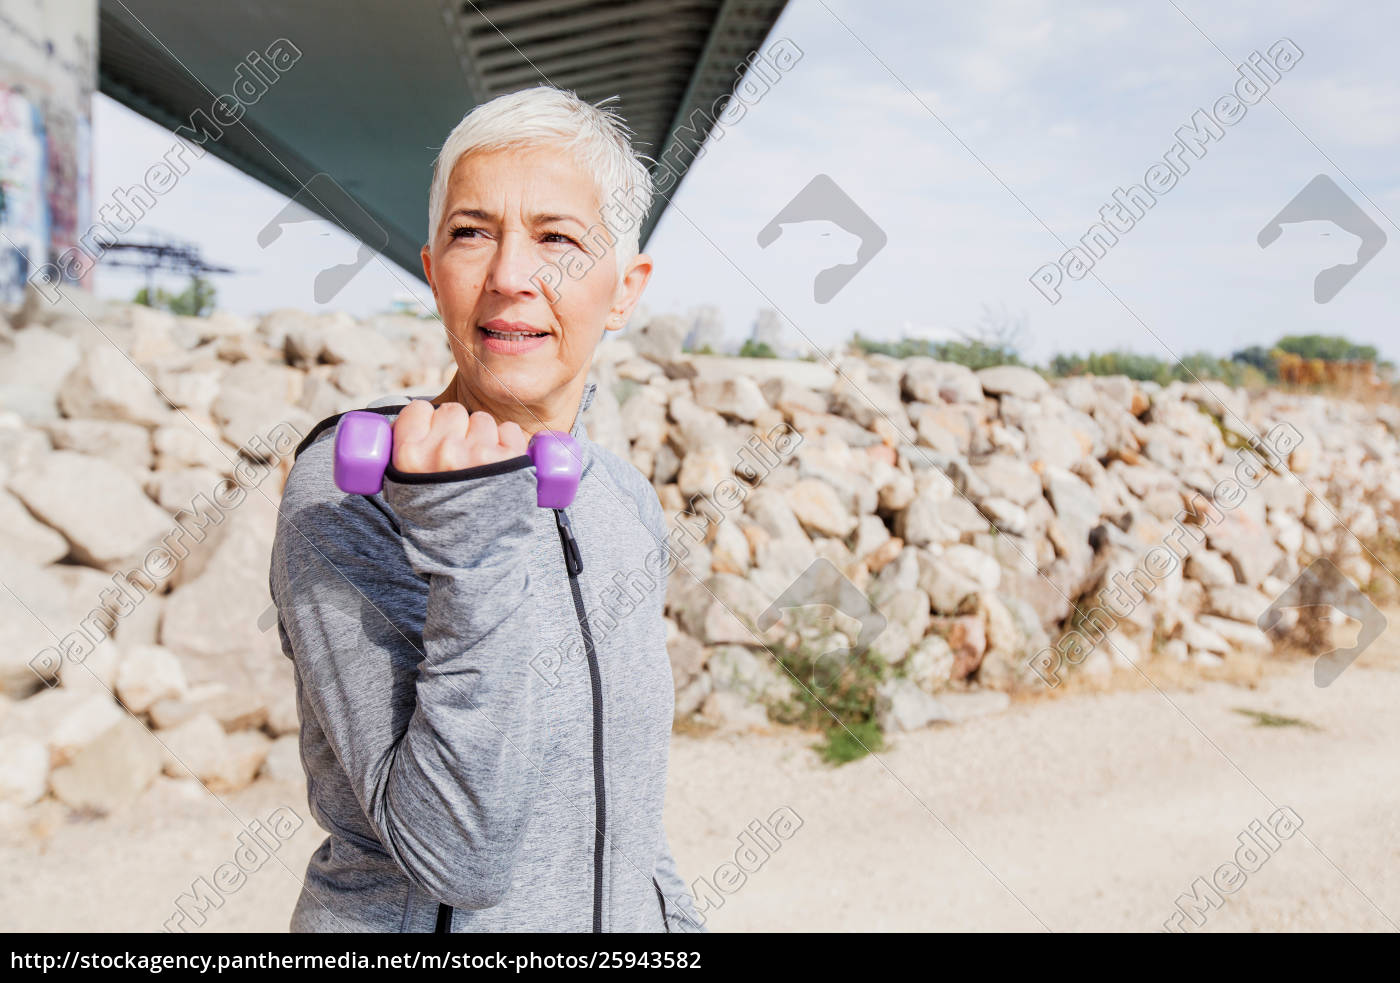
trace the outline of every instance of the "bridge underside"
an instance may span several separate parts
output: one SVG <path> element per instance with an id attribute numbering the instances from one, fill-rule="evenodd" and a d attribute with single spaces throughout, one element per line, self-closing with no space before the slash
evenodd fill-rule
<path id="1" fill-rule="evenodd" d="M 616 93 L 639 150 L 683 176 L 699 141 L 677 137 L 739 82 L 744 61 L 759 48 L 785 5 L 784 0 L 468 0 L 462 4 L 438 0 L 241 0 L 236 4 L 192 4 L 185 0 L 100 0 L 99 77 L 102 92 L 171 130 L 213 119 L 219 132 L 203 148 L 331 220 L 410 271 L 422 276 L 417 254 L 427 237 L 426 201 L 432 161 L 446 134 L 470 108 L 497 95 L 547 82 L 593 102 Z M 641 229 L 644 245 L 666 204 L 660 199 Z M 283 60 L 294 49 L 294 65 L 277 73 L 279 38 Z M 219 114 L 245 107 L 236 122 Z M 237 98 L 215 107 L 221 94 Z"/>

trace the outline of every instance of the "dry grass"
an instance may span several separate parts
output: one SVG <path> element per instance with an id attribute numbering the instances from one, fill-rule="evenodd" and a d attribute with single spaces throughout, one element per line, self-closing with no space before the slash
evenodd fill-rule
<path id="1" fill-rule="evenodd" d="M 1011 694 L 1014 701 L 1023 702 L 1070 697 L 1082 694 L 1155 689 L 1166 691 L 1193 691 L 1205 683 L 1220 682 L 1253 690 L 1270 677 L 1284 674 L 1299 663 L 1312 661 L 1319 652 L 1353 645 L 1361 625 L 1353 620 L 1334 627 L 1321 618 L 1308 618 L 1306 612 L 1299 622 L 1308 625 L 1302 637 L 1311 631 L 1319 641 L 1315 648 L 1295 640 L 1283 639 L 1268 656 L 1245 650 L 1233 653 L 1217 666 L 1204 666 L 1157 654 L 1138 662 L 1136 668 L 1113 667 L 1112 672 L 1095 674 L 1078 671 L 1063 673 L 1060 685 L 1053 689 L 1038 683 Z M 1400 671 L 1400 604 L 1381 607 L 1389 622 L 1386 631 L 1357 658 L 1356 665 Z"/>

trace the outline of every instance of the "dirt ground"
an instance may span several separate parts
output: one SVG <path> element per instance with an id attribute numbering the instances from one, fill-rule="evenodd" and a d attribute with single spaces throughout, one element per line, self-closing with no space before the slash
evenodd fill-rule
<path id="1" fill-rule="evenodd" d="M 1313 685 L 1311 661 L 1286 660 L 1226 681 L 1136 680 L 1100 693 L 1081 686 L 1055 698 L 1018 701 L 1002 714 L 898 736 L 884 752 L 838 768 L 823 765 L 811 750 L 812 735 L 789 731 L 674 737 L 667 800 L 667 831 L 683 877 L 715 885 L 705 916 L 711 931 L 1155 931 L 1163 927 L 1198 877 L 1215 879 L 1253 821 L 1274 829 L 1277 809 L 1290 808 L 1302 825 L 1290 837 L 1268 841 L 1252 872 L 1224 874 L 1219 907 L 1205 909 L 1199 931 L 1400 930 L 1400 613 L 1390 612 L 1391 631 L 1327 689 Z M 282 804 L 307 816 L 303 787 L 264 781 L 220 801 L 191 783 L 162 779 L 126 814 L 84 822 L 50 809 L 0 843 L 0 910 L 6 931 L 159 931 L 173 911 L 175 896 L 234 856 L 240 820 L 265 819 Z M 196 931 L 285 930 L 307 858 L 325 835 L 309 820 Z M 746 827 L 784 809 L 797 828 L 739 875 L 731 867 Z M 1300 723 L 1264 727 L 1238 709 L 1274 714 Z"/>

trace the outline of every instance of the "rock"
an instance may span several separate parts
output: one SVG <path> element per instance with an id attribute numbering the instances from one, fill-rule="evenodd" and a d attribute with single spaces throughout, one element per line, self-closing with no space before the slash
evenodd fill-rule
<path id="1" fill-rule="evenodd" d="M 1212 549 L 1224 555 L 1233 568 L 1236 580 L 1243 584 L 1258 584 L 1268 575 L 1283 556 L 1283 552 L 1275 543 L 1267 527 L 1239 512 L 1227 513 L 1217 524 L 1206 527 L 1207 541 Z"/>
<path id="2" fill-rule="evenodd" d="M 768 407 L 758 384 L 751 378 L 744 376 L 736 376 L 725 379 L 696 379 L 693 384 L 694 400 L 702 407 L 735 419 L 752 422 Z"/>
<path id="3" fill-rule="evenodd" d="M 943 557 L 921 552 L 919 558 L 917 586 L 930 598 L 932 610 L 940 614 L 954 614 L 959 610 L 964 599 L 982 589 L 978 581 L 972 576 L 945 562 Z"/>
<path id="4" fill-rule="evenodd" d="M 354 327 L 353 319 L 340 311 L 321 316 L 301 311 L 284 309 L 274 312 L 263 320 L 258 329 L 270 346 L 281 348 L 287 364 L 307 370 L 319 363 L 329 334 Z"/>
<path id="5" fill-rule="evenodd" d="M 235 688 L 216 682 L 201 682 L 190 686 L 185 696 L 162 698 L 151 705 L 149 713 L 153 725 L 159 730 L 172 729 L 199 715 L 211 715 L 227 732 L 261 728 L 268 722 L 269 714 L 268 702 L 248 685 Z M 239 670 L 235 667 L 227 675 L 237 676 Z"/>
<path id="6" fill-rule="evenodd" d="M 8 350 L 0 358 L 0 385 L 24 386 L 51 393 L 56 392 L 80 359 L 79 346 L 72 340 L 43 327 L 33 327 L 17 334 Z"/>
<path id="7" fill-rule="evenodd" d="M 41 566 L 58 561 L 67 555 L 69 548 L 67 540 L 55 530 L 37 520 L 19 500 L 7 491 L 0 490 L 0 529 L 5 529 L 5 540 L 3 548 L 6 554 L 18 557 L 28 563 Z"/>
<path id="8" fill-rule="evenodd" d="M 112 691 L 123 660 L 123 654 L 118 646 L 108 638 L 103 638 L 94 645 L 90 651 L 78 658 L 77 653 L 65 660 L 59 672 L 59 677 L 62 687 L 67 690 L 97 694 L 110 701 Z"/>
<path id="9" fill-rule="evenodd" d="M 1029 527 L 1029 516 L 1025 509 L 1004 498 L 993 496 L 983 500 L 979 506 L 981 514 L 989 520 L 999 532 L 1015 535 L 1024 535 Z"/>
<path id="10" fill-rule="evenodd" d="M 1004 454 L 995 454 L 974 466 L 973 470 L 990 492 L 1021 506 L 1028 506 L 1042 496 L 1042 477 L 1023 460 Z"/>
<path id="11" fill-rule="evenodd" d="M 877 690 L 876 714 L 881 730 L 887 733 L 909 732 L 920 729 L 936 722 L 945 722 L 947 718 L 939 702 L 908 678 L 894 677 L 881 683 Z"/>
<path id="12" fill-rule="evenodd" d="M 51 443 L 47 434 L 39 430 L 26 426 L 17 414 L 0 411 L 0 482 L 7 482 L 10 475 L 49 451 Z"/>
<path id="13" fill-rule="evenodd" d="M 50 784 L 56 797 L 71 808 L 105 814 L 113 813 L 131 804 L 161 771 L 161 748 L 147 731 L 134 719 L 122 714 L 120 718 L 79 752 L 70 763 L 54 770 L 50 777 Z"/>
<path id="14" fill-rule="evenodd" d="M 26 806 L 38 801 L 47 792 L 50 764 L 50 754 L 44 743 L 36 737 L 12 734 L 0 738 L 0 804 Z"/>
<path id="15" fill-rule="evenodd" d="M 159 505 L 173 516 L 183 512 L 196 513 L 204 501 L 218 502 L 217 495 L 226 488 L 231 480 L 208 468 L 186 468 L 188 469 L 154 472 L 146 486 L 147 492 Z"/>
<path id="16" fill-rule="evenodd" d="M 55 451 L 11 475 L 9 487 L 36 517 L 65 536 L 79 561 L 101 569 L 116 570 L 126 560 L 134 559 L 172 530 L 171 518 L 148 498 L 130 476 L 107 461 L 69 451 Z"/>
<path id="17" fill-rule="evenodd" d="M 1204 548 L 1197 548 L 1187 559 L 1185 566 L 1186 576 L 1208 587 L 1220 587 L 1231 586 L 1236 583 L 1234 569 L 1226 559 L 1218 553 Z"/>
<path id="18" fill-rule="evenodd" d="M 682 460 L 676 482 L 687 500 L 697 495 L 712 497 L 725 479 L 734 480 L 733 464 L 718 448 L 702 446 L 686 454 Z"/>
<path id="19" fill-rule="evenodd" d="M 174 412 L 153 387 L 150 380 L 122 352 L 107 343 L 86 349 L 59 389 L 58 404 L 67 417 L 122 421 L 147 426 L 156 426 L 169 422 Z"/>
<path id="20" fill-rule="evenodd" d="M 278 738 L 271 743 L 257 777 L 276 782 L 284 782 L 298 784 L 304 783 L 306 778 L 300 754 L 299 738 L 289 735 Z"/>
<path id="21" fill-rule="evenodd" d="M 1083 458 L 1092 454 L 1094 445 L 1092 437 L 1062 420 L 1037 417 L 1026 421 L 1024 429 L 1026 441 L 1026 453 L 1033 466 L 1039 461 L 1045 466 L 1070 469 Z"/>
<path id="22" fill-rule="evenodd" d="M 34 386 L 18 384 L 0 384 L 0 412 L 12 415 L 30 424 L 42 425 L 59 418 L 58 405 L 52 393 Z"/>
<path id="23" fill-rule="evenodd" d="M 265 720 L 261 725 L 265 731 L 275 737 L 280 737 L 291 734 L 300 735 L 301 724 L 294 686 L 277 690 L 269 694 Z M 231 728 L 224 722 L 225 729 L 249 729 L 252 725 L 247 728 Z"/>
<path id="24" fill-rule="evenodd" d="M 5 555 L 5 580 L 11 589 L 0 591 L 0 691 L 10 697 L 23 697 L 55 678 L 60 668 L 61 656 L 56 644 L 72 633 L 68 592 L 60 580 L 46 570 L 14 556 Z"/>
<path id="25" fill-rule="evenodd" d="M 197 415 L 187 414 L 179 424 L 159 427 L 153 433 L 153 442 L 156 453 L 156 469 L 164 471 L 200 467 L 230 474 L 237 459 L 237 448 L 225 441 L 217 425 Z"/>
<path id="26" fill-rule="evenodd" d="M 683 456 L 706 448 L 728 461 L 733 453 L 736 461 L 740 442 L 730 432 L 722 416 L 714 411 L 702 408 L 688 394 L 673 396 L 669 404 L 670 417 L 676 422 L 669 436 Z"/>
<path id="27" fill-rule="evenodd" d="M 116 680 L 116 692 L 121 701 L 134 713 L 145 713 L 157 700 L 182 697 L 188 688 L 178 657 L 168 649 L 157 645 L 136 645 L 127 651 Z"/>
<path id="28" fill-rule="evenodd" d="M 628 331 L 625 339 L 634 345 L 638 355 L 664 366 L 676 360 L 681 356 L 684 339 L 688 329 L 685 321 L 676 315 L 662 315 L 653 317 L 642 327 L 635 331 Z"/>
<path id="29" fill-rule="evenodd" d="M 140 481 L 151 466 L 152 459 L 150 431 L 145 427 L 136 424 L 90 419 L 52 421 L 46 426 L 55 449 L 73 451 L 102 459 L 128 473 Z"/>
<path id="30" fill-rule="evenodd" d="M 367 367 L 379 367 L 391 365 L 398 361 L 400 353 L 392 343 L 371 328 L 352 323 L 328 331 L 324 334 L 320 356 L 322 360 L 331 364 L 347 363 Z"/>
<path id="31" fill-rule="evenodd" d="M 856 520 L 842 505 L 830 484 L 814 479 L 801 479 L 786 491 L 785 497 L 795 516 L 807 530 L 828 536 L 845 537 L 855 528 Z"/>
<path id="32" fill-rule="evenodd" d="M 895 531 L 899 537 L 912 546 L 924 546 L 957 541 L 961 532 L 960 526 L 955 520 L 960 516 L 966 516 L 966 510 L 959 506 L 950 505 L 956 494 L 954 487 L 943 475 L 935 473 L 921 476 L 915 483 L 915 493 L 907 508 L 896 517 Z"/>
<path id="33" fill-rule="evenodd" d="M 916 495 L 916 484 L 913 477 L 901 471 L 891 471 L 886 475 L 886 479 L 877 489 L 879 508 L 889 512 L 899 512 L 908 507 Z"/>
<path id="34" fill-rule="evenodd" d="M 1255 588 L 1242 584 L 1227 584 L 1208 588 L 1206 593 L 1208 613 L 1253 625 L 1269 606 L 1271 598 Z"/>
<path id="35" fill-rule="evenodd" d="M 903 393 L 911 399 L 928 403 L 979 403 L 983 397 L 983 387 L 978 375 L 966 367 L 955 363 L 940 362 L 927 357 L 913 357 L 904 360 L 905 370 L 902 379 Z"/>
<path id="36" fill-rule="evenodd" d="M 679 634 L 673 639 L 668 640 L 667 647 L 673 674 L 674 688 L 679 691 L 687 686 L 704 668 L 706 657 L 705 648 L 699 641 L 685 634 Z"/>
<path id="37" fill-rule="evenodd" d="M 726 690 L 737 693 L 749 700 L 762 701 L 783 699 L 790 694 L 791 686 L 790 677 L 777 666 L 772 656 L 761 650 L 757 653 L 747 646 L 736 644 L 724 644 L 711 648 L 705 666 L 716 691 Z"/>
<path id="38" fill-rule="evenodd" d="M 933 629 L 944 638 L 953 654 L 954 662 L 950 675 L 950 679 L 964 679 L 978 669 L 985 655 L 987 646 L 984 619 L 976 614 L 935 620 Z"/>
<path id="39" fill-rule="evenodd" d="M 955 456 L 967 453 L 970 443 L 970 433 L 967 429 L 963 418 L 940 407 L 929 407 L 917 416 L 917 434 L 920 442 L 942 455 Z"/>
<path id="40" fill-rule="evenodd" d="M 891 541 L 892 537 L 884 521 L 876 515 L 865 514 L 858 517 L 853 554 L 858 557 L 865 558 Z M 896 549 L 885 561 L 898 554 Z"/>
<path id="41" fill-rule="evenodd" d="M 698 712 L 703 703 L 713 691 L 713 685 L 708 673 L 700 672 L 686 686 L 677 691 L 675 698 L 675 718 L 679 719 Z"/>
<path id="42" fill-rule="evenodd" d="M 1266 635 L 1253 624 L 1244 624 L 1237 621 L 1210 615 L 1199 615 L 1198 620 L 1200 626 L 1224 638 L 1231 648 L 1263 655 L 1272 654 L 1273 644 Z"/>
<path id="43" fill-rule="evenodd" d="M 761 381 L 760 390 L 766 404 L 780 410 L 790 422 L 796 414 L 804 413 L 814 415 L 826 414 L 828 404 L 827 398 L 810 389 L 784 377 L 774 377 Z"/>
<path id="44" fill-rule="evenodd" d="M 169 731 L 161 732 L 166 749 L 164 760 L 165 773 L 177 778 L 195 777 L 207 786 L 211 792 L 235 791 L 251 783 L 267 756 L 272 743 L 266 736 L 254 731 L 242 731 L 229 734 L 209 714 L 201 714 Z"/>
<path id="45" fill-rule="evenodd" d="M 660 447 L 667 437 L 667 408 L 663 397 L 650 387 L 639 392 L 626 401 L 622 420 L 625 437 L 634 445 L 653 450 Z"/>
<path id="46" fill-rule="evenodd" d="M 984 590 L 995 590 L 1000 582 L 1001 571 L 995 559 L 972 546 L 956 545 L 947 548 L 941 555 L 941 564 L 969 578 Z"/>
<path id="47" fill-rule="evenodd" d="M 881 653 L 887 662 L 894 665 L 903 661 L 913 645 L 921 639 L 929 626 L 931 617 L 929 596 L 917 588 L 896 591 L 879 609 L 886 620 L 884 631 L 871 642 L 872 648 Z"/>
<path id="48" fill-rule="evenodd" d="M 1102 507 L 1097 495 L 1088 484 L 1071 472 L 1060 467 L 1050 466 L 1045 469 L 1043 476 L 1045 492 L 1057 516 L 1077 538 L 1086 538 L 1089 530 L 1099 523 L 1102 513 Z"/>
<path id="49" fill-rule="evenodd" d="M 908 654 L 905 660 L 905 674 L 921 688 L 930 693 L 938 692 L 945 687 L 952 675 L 956 660 L 951 647 L 946 639 L 940 635 L 930 634 L 921 639 Z"/>
<path id="50" fill-rule="evenodd" d="M 67 707 L 54 729 L 45 735 L 55 764 L 61 764 L 71 760 L 92 742 L 100 738 L 112 726 L 127 715 L 112 700 L 109 692 L 87 692 Z"/>
<path id="51" fill-rule="evenodd" d="M 748 731 L 767 731 L 769 727 L 767 711 L 762 705 L 750 702 L 736 692 L 725 690 L 715 690 L 705 700 L 699 715 L 726 730 L 743 732 Z"/>
<path id="52" fill-rule="evenodd" d="M 978 380 L 986 394 L 994 396 L 1008 394 L 1024 400 L 1034 400 L 1049 392 L 1049 383 L 1034 370 L 1019 366 L 1003 365 L 980 370 L 976 374 Z"/>
<path id="53" fill-rule="evenodd" d="M 882 380 L 860 366 L 850 371 L 838 376 L 831 390 L 830 404 L 834 411 L 863 428 L 869 428 L 882 418 L 901 430 L 908 427 L 909 419 L 900 395 L 899 380 Z"/>
<path id="54" fill-rule="evenodd" d="M 196 579 L 179 587 L 167 599 L 161 625 L 161 643 L 179 653 L 190 682 L 218 681 L 231 686 L 254 684 L 248 673 L 256 667 L 258 674 L 268 665 L 287 664 L 286 660 L 258 627 L 258 620 L 271 603 L 268 587 L 267 562 L 273 537 L 275 509 L 260 496 L 250 495 L 223 523 L 229 527 L 203 572 Z"/>
<path id="55" fill-rule="evenodd" d="M 241 362 L 228 369 L 221 380 L 219 394 L 211 406 L 211 415 L 220 428 L 225 440 L 237 447 L 243 447 L 255 438 L 265 440 L 276 431 L 289 428 L 300 435 L 307 433 L 315 422 L 306 411 L 296 405 L 301 393 L 302 375 L 290 367 L 251 362 Z"/>
<path id="56" fill-rule="evenodd" d="M 1214 631 L 1198 621 L 1185 621 L 1182 627 L 1182 638 L 1192 650 L 1212 651 L 1227 654 L 1230 650 L 1230 645 L 1223 635 Z"/>
<path id="57" fill-rule="evenodd" d="M 712 545 L 712 570 L 717 573 L 729 573 L 742 576 L 749 571 L 751 559 L 751 551 L 748 539 L 741 527 L 739 521 L 726 521 L 717 527 Z"/>
<path id="58" fill-rule="evenodd" d="M 148 644 L 153 645 L 159 641 L 159 624 L 165 601 L 165 595 L 149 593 L 141 595 L 140 599 L 128 613 L 123 614 L 117 622 L 115 636 L 121 646 L 127 648 Z"/>
<path id="59" fill-rule="evenodd" d="M 1013 595 L 984 592 L 978 596 L 978 610 L 983 619 L 987 644 L 987 650 L 977 671 L 978 683 L 986 689 L 1005 691 L 1014 690 L 1032 675 L 1029 665 L 1033 656 L 1049 646 L 1049 638 L 1039 622 L 1034 609 L 1029 603 Z"/>

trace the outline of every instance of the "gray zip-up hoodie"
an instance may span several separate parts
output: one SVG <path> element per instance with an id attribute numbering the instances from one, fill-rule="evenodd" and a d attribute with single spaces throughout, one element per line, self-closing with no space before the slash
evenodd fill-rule
<path id="1" fill-rule="evenodd" d="M 655 490 L 635 468 L 588 439 L 581 420 L 597 387 L 589 382 L 571 431 L 582 452 L 582 471 L 576 498 L 566 510 L 539 508 L 535 500 L 535 469 L 528 455 L 465 470 L 424 475 L 388 470 L 381 494 L 345 495 L 333 483 L 334 421 L 325 420 L 301 443 L 284 492 L 269 569 L 283 652 L 294 665 L 310 811 L 330 834 L 308 863 L 305 885 L 291 919 L 291 931 L 705 931 L 664 835 L 663 808 L 674 698 L 665 634 L 665 522 Z M 393 421 L 403 404 L 372 408 Z"/>

